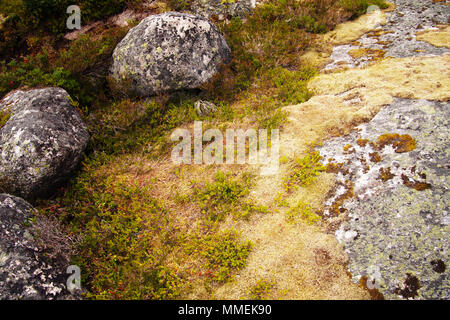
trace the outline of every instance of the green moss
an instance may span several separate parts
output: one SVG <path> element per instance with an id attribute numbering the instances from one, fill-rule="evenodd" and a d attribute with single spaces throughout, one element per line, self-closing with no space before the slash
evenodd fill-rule
<path id="1" fill-rule="evenodd" d="M 291 166 L 290 173 L 285 177 L 283 181 L 284 187 L 287 192 L 291 192 L 292 191 L 300 186 L 307 186 L 311 184 L 316 178 L 318 175 L 327 170 L 320 161 L 321 160 L 320 153 L 316 151 L 310 150 L 304 157 L 300 158 L 296 158 L 294 162 Z"/>
<path id="2" fill-rule="evenodd" d="M 200 206 L 203 214 L 213 221 L 222 220 L 227 214 L 231 214 L 237 218 L 248 218 L 251 213 L 256 212 L 260 212 L 265 213 L 268 209 L 260 206 L 256 206 L 244 200 L 245 197 L 248 196 L 252 180 L 251 176 L 246 174 L 238 178 L 233 178 L 230 174 L 218 171 L 213 183 L 208 183 L 202 187 L 196 187 L 194 190 L 194 195 Z"/>
<path id="3" fill-rule="evenodd" d="M 10 113 L 3 110 L 0 110 L 0 128 L 2 128 L 10 118 L 11 117 Z"/>
<path id="4" fill-rule="evenodd" d="M 239 234 L 230 231 L 225 233 L 220 233 L 216 235 L 203 238 L 201 243 L 197 244 L 202 247 L 200 253 L 207 261 L 206 268 L 210 270 L 212 281 L 225 282 L 231 279 L 233 271 L 243 269 L 246 265 L 246 261 L 252 247 L 251 241 L 241 242 Z"/>
<path id="5" fill-rule="evenodd" d="M 263 300 L 267 299 L 270 294 L 275 286 L 277 284 L 273 281 L 269 281 L 265 279 L 261 279 L 256 282 L 256 283 L 250 290 L 249 295 L 251 300 Z"/>
<path id="6" fill-rule="evenodd" d="M 287 218 L 290 222 L 294 223 L 298 222 L 298 219 L 301 219 L 307 222 L 307 223 L 311 225 L 321 220 L 321 217 L 315 213 L 310 205 L 300 201 L 296 206 L 288 210 L 287 214 Z"/>

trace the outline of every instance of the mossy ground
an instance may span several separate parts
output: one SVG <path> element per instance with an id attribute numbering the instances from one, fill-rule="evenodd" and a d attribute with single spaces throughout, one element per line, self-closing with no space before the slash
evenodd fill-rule
<path id="1" fill-rule="evenodd" d="M 264 2 L 246 21 L 237 18 L 219 25 L 233 52 L 233 61 L 225 66 L 219 76 L 199 90 L 162 95 L 146 101 L 130 96 L 108 84 L 105 74 L 113 48 L 129 29 L 104 25 L 70 43 L 61 40 L 50 33 L 45 37 L 28 37 L 24 56 L 10 56 L 1 66 L 0 95 L 20 86 L 52 85 L 66 87 L 88 123 L 92 137 L 86 157 L 76 175 L 53 199 L 42 201 L 38 204 L 42 214 L 57 215 L 64 224 L 84 239 L 73 262 L 82 268 L 83 286 L 88 290 L 87 299 L 144 299 L 269 297 L 276 298 L 367 298 L 363 290 L 352 285 L 345 272 L 345 260 L 335 238 L 322 232 L 322 223 L 315 213 L 320 211 L 326 192 L 334 184 L 331 174 L 324 173 L 317 159 L 308 160 L 310 143 L 341 132 L 355 122 L 345 116 L 354 109 L 341 110 L 324 122 L 330 111 L 312 104 L 295 110 L 283 107 L 308 101 L 314 93 L 308 89 L 307 82 L 319 72 L 300 56 L 317 45 L 318 34 L 332 30 L 337 24 L 360 14 L 371 2 L 363 1 L 345 2 L 329 0 L 310 2 L 285 0 Z M 193 120 L 202 120 L 204 128 L 286 128 L 287 137 L 295 132 L 295 148 L 284 153 L 288 160 L 276 178 L 256 178 L 257 168 L 248 166 L 174 166 L 168 156 L 171 149 L 170 132 L 177 127 L 192 129 Z M 214 102 L 220 106 L 218 113 L 202 118 L 196 114 L 192 104 L 199 98 Z M 283 176 L 294 190 L 277 201 L 273 190 L 282 191 Z M 180 5 L 180 1 L 168 1 L 166 5 L 156 7 L 154 14 Z M 286 223 L 286 217 L 292 217 L 297 223 Z M 293 159 L 304 159 L 295 165 L 291 167 Z M 288 126 L 292 115 L 298 121 Z"/>

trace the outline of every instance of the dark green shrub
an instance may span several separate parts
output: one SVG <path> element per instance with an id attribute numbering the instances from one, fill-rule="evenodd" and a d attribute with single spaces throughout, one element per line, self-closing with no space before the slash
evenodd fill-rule
<path id="1" fill-rule="evenodd" d="M 381 9 L 385 9 L 389 6 L 388 5 L 384 0 L 340 0 L 340 4 L 347 10 L 353 13 L 353 17 L 356 17 L 366 13 L 369 6 L 371 5 L 375 5 L 379 7 Z"/>
<path id="2" fill-rule="evenodd" d="M 55 33 L 64 32 L 66 27 L 66 21 L 69 15 L 65 12 L 70 5 L 76 4 L 81 8 L 81 14 L 82 24 L 86 24 L 92 21 L 102 19 L 122 11 L 126 4 L 126 0 L 80 0 L 75 2 L 71 0 L 23 0 L 23 4 L 26 11 L 37 19 L 37 23 L 50 31 Z"/>

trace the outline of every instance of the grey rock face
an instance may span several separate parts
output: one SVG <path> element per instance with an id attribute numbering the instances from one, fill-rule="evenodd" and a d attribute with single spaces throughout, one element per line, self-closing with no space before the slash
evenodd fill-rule
<path id="1" fill-rule="evenodd" d="M 125 89 L 137 93 L 142 96 L 150 96 L 162 92 L 181 89 L 190 89 L 197 88 L 209 80 L 217 73 L 220 64 L 228 61 L 231 55 L 230 50 L 224 38 L 210 21 L 204 18 L 184 13 L 169 12 L 163 14 L 150 16 L 141 21 L 141 23 L 130 31 L 114 50 L 111 71 L 112 76 Z"/>
<path id="2" fill-rule="evenodd" d="M 64 269 L 54 267 L 51 261 L 43 257 L 32 241 L 32 237 L 28 231 L 30 220 L 34 211 L 33 207 L 22 199 L 6 194 L 0 194 L 0 300 L 24 300 L 47 299 L 69 299 L 70 295 L 65 286 L 67 276 Z"/>
<path id="3" fill-rule="evenodd" d="M 20 196 L 26 199 L 33 199 L 39 196 L 44 196 L 64 181 L 78 164 L 90 138 L 87 129 L 78 112 L 70 103 L 68 94 L 65 90 L 58 88 L 45 88 L 26 91 L 16 91 L 6 96 L 0 103 L 0 110 L 10 113 L 10 118 L 0 130 L 0 190 L 6 192 Z"/>
<path id="4" fill-rule="evenodd" d="M 345 201 L 342 207 L 348 215 L 348 219 L 336 232 L 337 238 L 344 246 L 349 256 L 349 270 L 357 282 L 364 275 L 371 280 L 373 285 L 388 299 L 408 298 L 429 299 L 449 299 L 450 275 L 448 271 L 450 243 L 448 235 L 450 231 L 449 206 L 448 152 L 450 147 L 448 121 L 449 115 L 449 103 L 423 100 L 396 99 L 394 104 L 384 108 L 368 123 L 361 125 L 349 135 L 326 141 L 320 151 L 326 165 L 330 162 L 343 164 L 342 169 L 337 175 L 338 189 L 326 204 L 330 206 L 343 194 L 351 189 L 356 197 Z M 379 136 L 388 133 L 397 133 L 401 135 L 408 135 L 416 141 L 417 147 L 412 151 L 399 153 L 390 145 L 378 150 L 369 142 L 376 142 Z M 334 215 L 331 210 L 325 209 L 325 216 Z M 408 289 L 405 283 L 419 284 Z M 351 149 L 343 150 L 345 145 L 350 145 Z M 360 139 L 369 141 L 362 145 Z"/>

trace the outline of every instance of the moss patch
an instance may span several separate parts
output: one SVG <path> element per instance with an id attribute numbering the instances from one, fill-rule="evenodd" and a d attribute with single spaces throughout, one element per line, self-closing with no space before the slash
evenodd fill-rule
<path id="1" fill-rule="evenodd" d="M 450 42 L 449 44 L 450 34 L 450 26 L 448 25 L 443 25 L 439 26 L 438 25 L 439 30 L 433 30 L 421 31 L 416 34 L 417 40 L 427 42 L 437 47 L 443 47 L 450 48 Z"/>
<path id="2" fill-rule="evenodd" d="M 8 112 L 1 110 L 0 111 L 0 128 L 2 128 L 10 118 L 11 116 L 12 115 Z"/>

